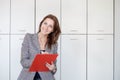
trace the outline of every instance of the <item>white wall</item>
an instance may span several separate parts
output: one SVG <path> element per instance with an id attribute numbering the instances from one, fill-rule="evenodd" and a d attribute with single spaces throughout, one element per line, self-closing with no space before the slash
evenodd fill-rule
<path id="1" fill-rule="evenodd" d="M 58 51 L 59 55 L 57 63 L 58 70 L 56 74 L 55 73 L 56 80 L 74 80 L 72 79 L 79 80 L 119 80 L 120 78 L 120 65 L 119 61 L 120 53 L 119 46 L 120 48 L 120 16 L 119 18 L 120 10 L 120 1 L 118 0 L 51 0 L 53 1 L 47 0 L 0 0 L 0 50 L 1 54 L 0 61 L 0 71 L 3 73 L 0 73 L 0 80 L 16 80 L 22 68 L 20 64 L 20 54 L 21 44 L 23 40 L 24 35 L 27 33 L 35 33 L 38 31 L 38 27 L 39 23 L 45 15 L 49 14 L 53 14 L 58 17 L 58 19 L 60 23 L 62 32 L 61 36 L 59 40 L 59 49 Z M 115 12 L 115 18 L 114 15 L 114 10 Z M 114 8 L 114 4 L 115 6 L 115 11 Z"/>

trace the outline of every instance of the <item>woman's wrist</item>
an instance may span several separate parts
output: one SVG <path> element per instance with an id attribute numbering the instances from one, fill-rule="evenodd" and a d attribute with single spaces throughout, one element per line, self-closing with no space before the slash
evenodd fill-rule
<path id="1" fill-rule="evenodd" d="M 52 71 L 55 72 L 56 72 L 56 71 L 55 67 Z"/>

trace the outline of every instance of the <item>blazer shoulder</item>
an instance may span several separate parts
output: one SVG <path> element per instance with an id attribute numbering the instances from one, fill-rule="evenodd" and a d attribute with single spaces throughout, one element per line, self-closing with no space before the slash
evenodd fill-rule
<path id="1" fill-rule="evenodd" d="M 27 36 L 34 36 L 36 34 L 29 33 L 24 34 Z"/>
<path id="2" fill-rule="evenodd" d="M 34 38 L 32 37 L 36 36 L 36 34 L 26 33 L 25 36 L 27 38 Z"/>

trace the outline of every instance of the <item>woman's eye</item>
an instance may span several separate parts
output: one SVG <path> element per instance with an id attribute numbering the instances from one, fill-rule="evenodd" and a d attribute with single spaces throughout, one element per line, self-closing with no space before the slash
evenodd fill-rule
<path id="1" fill-rule="evenodd" d="M 48 23 L 44 22 L 45 25 Z"/>
<path id="2" fill-rule="evenodd" d="M 46 23 L 45 21 L 43 24 L 51 28 L 53 28 L 53 26 L 52 25 L 48 25 L 47 21 Z"/>
<path id="3" fill-rule="evenodd" d="M 52 25 L 48 26 L 52 28 Z"/>

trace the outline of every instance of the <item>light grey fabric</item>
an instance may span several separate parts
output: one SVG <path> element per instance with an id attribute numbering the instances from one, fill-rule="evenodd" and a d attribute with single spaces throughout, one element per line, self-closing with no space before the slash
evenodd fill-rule
<path id="1" fill-rule="evenodd" d="M 35 72 L 29 72 L 29 68 L 32 63 L 32 62 L 34 58 L 37 53 L 40 53 L 40 48 L 38 40 L 38 34 L 36 33 L 37 34 L 33 34 L 27 33 L 24 38 L 22 45 L 21 52 L 21 61 L 20 61 L 23 68 L 17 80 L 33 80 L 33 78 L 35 74 Z M 54 77 L 54 76 L 53 72 L 49 71 L 50 72 L 39 72 L 40 76 L 41 76 L 42 80 L 55 80 Z M 51 46 L 53 47 L 50 49 L 48 49 L 47 45 L 46 47 L 46 51 L 50 53 L 50 54 L 57 53 L 57 49 L 58 45 L 56 44 Z"/>

